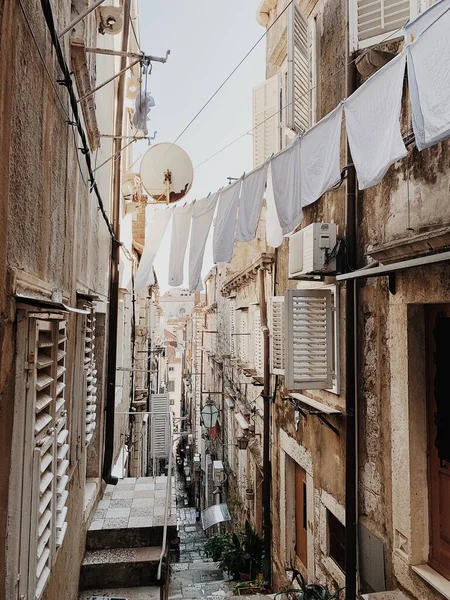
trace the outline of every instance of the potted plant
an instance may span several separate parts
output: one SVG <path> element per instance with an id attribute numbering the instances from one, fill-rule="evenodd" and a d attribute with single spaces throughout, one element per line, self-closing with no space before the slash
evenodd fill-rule
<path id="1" fill-rule="evenodd" d="M 253 501 L 254 499 L 254 495 L 253 482 L 249 479 L 247 479 L 247 487 L 245 492 L 246 496 L 246 499 L 249 501 Z"/>
<path id="2" fill-rule="evenodd" d="M 282 590 L 274 595 L 274 600 L 275 600 L 277 596 L 283 595 L 289 593 L 294 593 L 298 595 L 301 600 L 339 600 L 341 597 L 341 593 L 344 588 L 340 588 L 334 592 L 330 591 L 327 586 L 320 584 L 307 584 L 301 573 L 297 571 L 296 574 L 296 579 L 300 587 L 298 588 Z"/>
<path id="3" fill-rule="evenodd" d="M 204 551 L 206 555 L 216 562 L 221 560 L 226 551 L 231 547 L 232 543 L 231 533 L 220 533 L 212 536 L 208 538 L 204 546 Z"/>

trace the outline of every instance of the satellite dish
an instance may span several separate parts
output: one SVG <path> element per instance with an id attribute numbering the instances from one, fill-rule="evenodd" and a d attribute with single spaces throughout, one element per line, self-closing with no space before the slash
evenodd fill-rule
<path id="1" fill-rule="evenodd" d="M 192 186 L 193 178 L 193 168 L 191 160 L 185 151 L 179 146 L 169 143 L 159 143 L 149 148 L 142 158 L 140 173 L 142 183 L 148 194 L 157 202 L 164 202 L 168 204 L 181 200 L 188 192 Z"/>

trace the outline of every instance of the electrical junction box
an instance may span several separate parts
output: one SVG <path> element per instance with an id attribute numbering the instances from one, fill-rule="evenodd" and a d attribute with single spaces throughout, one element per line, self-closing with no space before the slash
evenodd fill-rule
<path id="1" fill-rule="evenodd" d="M 337 226 L 333 223 L 313 223 L 289 237 L 289 279 L 296 279 L 308 278 L 316 276 L 334 275 L 336 272 L 336 257 L 330 258 L 327 257 L 335 251 L 337 234 Z"/>

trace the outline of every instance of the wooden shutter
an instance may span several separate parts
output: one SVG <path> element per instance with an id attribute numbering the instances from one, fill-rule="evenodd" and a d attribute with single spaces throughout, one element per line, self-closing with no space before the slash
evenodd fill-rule
<path id="1" fill-rule="evenodd" d="M 68 442 L 69 434 L 67 423 L 67 415 L 65 395 L 66 381 L 66 358 L 67 338 L 66 321 L 61 321 L 56 323 L 58 349 L 56 367 L 56 393 L 55 426 L 57 461 L 56 492 L 56 547 L 61 546 L 64 539 L 67 528 L 67 518 L 68 508 L 67 504 L 68 496 L 67 483 L 68 485 L 69 451 L 69 446 Z"/>
<path id="2" fill-rule="evenodd" d="M 85 444 L 88 445 L 92 438 L 96 425 L 97 397 L 97 372 L 95 358 L 95 311 L 90 307 L 90 311 L 86 318 L 85 342 L 84 359 L 84 368 L 86 375 L 86 396 L 85 419 Z"/>
<path id="3" fill-rule="evenodd" d="M 249 360 L 248 355 L 248 309 L 239 309 L 239 333 L 238 337 L 239 351 L 239 359 L 243 364 L 248 364 Z"/>
<path id="4" fill-rule="evenodd" d="M 270 351 L 271 373 L 285 375 L 285 349 L 284 314 L 284 296 L 271 297 L 270 306 Z"/>
<path id="5" fill-rule="evenodd" d="M 288 90 L 287 126 L 299 133 L 304 131 L 310 127 L 310 85 L 311 81 L 310 70 L 310 47 L 308 21 L 304 18 L 298 5 L 294 2 L 289 6 L 288 35 Z"/>
<path id="6" fill-rule="evenodd" d="M 306 290 L 289 290 L 285 296 L 286 337 L 287 341 L 286 358 L 286 387 L 291 390 L 312 389 L 326 389 L 333 386 L 333 346 L 332 323 L 332 292 L 328 289 L 308 289 Z"/>
<path id="7" fill-rule="evenodd" d="M 277 74 L 260 85 L 253 89 L 253 157 L 254 167 L 261 165 L 269 157 L 280 149 L 280 76 Z"/>
<path id="8" fill-rule="evenodd" d="M 417 14 L 417 0 L 351 0 L 350 3 L 352 13 L 351 18 L 355 38 L 352 50 L 360 48 L 366 48 L 378 43 L 388 36 L 390 32 L 394 32 L 402 27 L 411 18 Z M 403 35 L 401 30 L 398 34 L 388 37 L 389 41 Z"/>
<path id="9" fill-rule="evenodd" d="M 169 401 L 168 394 L 153 394 L 151 398 L 151 454 L 152 458 L 167 458 L 169 450 L 169 438 L 170 434 L 169 429 Z"/>
<path id="10" fill-rule="evenodd" d="M 252 352 L 254 357 L 254 367 L 258 374 L 263 374 L 263 337 L 261 327 L 260 310 L 259 306 L 254 306 L 253 321 L 253 337 L 254 343 L 252 348 Z"/>
<path id="11" fill-rule="evenodd" d="M 28 575 L 28 586 L 30 597 L 40 599 L 49 578 L 56 550 L 62 543 L 67 526 L 67 470 L 69 465 L 68 454 L 69 449 L 65 395 L 66 349 L 66 321 L 60 320 L 31 319 L 30 324 L 30 349 L 35 358 L 35 368 L 31 382 L 34 387 L 34 448 L 32 456 L 31 507 L 30 532 L 30 553 Z"/>
<path id="12" fill-rule="evenodd" d="M 230 349 L 231 357 L 234 357 L 236 355 L 235 332 L 236 334 L 235 321 L 235 300 L 231 299 L 229 302 L 229 312 L 230 334 Z"/>

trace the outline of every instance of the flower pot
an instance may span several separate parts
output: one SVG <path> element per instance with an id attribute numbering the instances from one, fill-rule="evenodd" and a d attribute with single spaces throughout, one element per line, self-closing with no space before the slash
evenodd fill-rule
<path id="1" fill-rule="evenodd" d="M 250 575 L 247 573 L 239 572 L 239 580 L 242 581 L 249 581 L 250 579 Z"/>
<path id="2" fill-rule="evenodd" d="M 246 499 L 250 501 L 254 500 L 254 490 L 251 488 L 247 488 L 246 491 Z"/>

